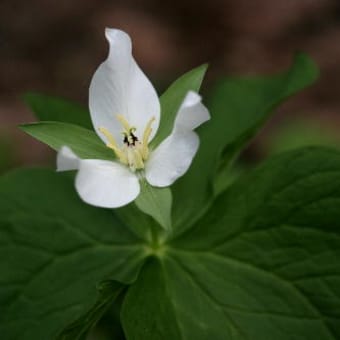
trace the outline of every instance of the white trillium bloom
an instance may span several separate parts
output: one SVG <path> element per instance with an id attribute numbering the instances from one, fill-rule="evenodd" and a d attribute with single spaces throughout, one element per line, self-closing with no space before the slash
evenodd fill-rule
<path id="1" fill-rule="evenodd" d="M 105 33 L 110 46 L 108 58 L 99 66 L 92 79 L 89 91 L 89 105 L 92 122 L 95 130 L 98 135 L 106 145 L 117 156 L 117 161 L 113 161 L 93 159 L 81 159 L 67 146 L 62 147 L 57 156 L 57 171 L 78 170 L 76 178 L 76 189 L 81 198 L 89 204 L 100 207 L 114 208 L 126 205 L 137 197 L 140 191 L 139 179 L 144 176 L 151 186 L 165 187 L 170 185 L 187 171 L 198 148 L 199 144 L 199 137 L 193 130 L 210 118 L 208 111 L 201 102 L 201 98 L 197 93 L 190 91 L 185 98 L 177 114 L 172 132 L 155 150 L 149 150 L 149 144 L 157 132 L 160 120 L 160 103 L 155 89 L 135 61 L 132 55 L 132 47 L 130 37 L 124 32 L 114 29 L 106 29 Z"/>

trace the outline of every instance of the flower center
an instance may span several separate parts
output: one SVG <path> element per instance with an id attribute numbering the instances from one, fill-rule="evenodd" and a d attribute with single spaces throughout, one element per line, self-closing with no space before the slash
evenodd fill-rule
<path id="1" fill-rule="evenodd" d="M 125 118 L 125 117 L 121 115 L 117 115 L 117 118 L 121 124 L 123 128 L 122 134 L 123 136 L 123 146 L 119 147 L 111 133 L 104 127 L 99 127 L 98 129 L 106 138 L 108 142 L 106 146 L 113 150 L 115 154 L 120 161 L 122 163 L 129 166 L 132 171 L 140 170 L 144 168 L 145 161 L 146 161 L 149 155 L 148 141 L 152 130 L 151 126 L 155 119 L 153 116 L 146 125 L 141 141 L 135 134 L 136 128 L 131 126 Z"/>

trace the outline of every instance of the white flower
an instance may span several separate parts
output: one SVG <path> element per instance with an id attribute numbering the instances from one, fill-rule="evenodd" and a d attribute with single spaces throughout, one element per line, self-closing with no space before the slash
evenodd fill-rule
<path id="1" fill-rule="evenodd" d="M 160 120 L 160 103 L 155 89 L 136 63 L 132 55 L 132 49 L 130 37 L 124 32 L 114 29 L 106 29 L 106 34 L 110 47 L 108 58 L 99 66 L 92 79 L 89 91 L 89 105 L 92 122 L 97 134 L 116 156 L 117 161 L 113 161 L 93 159 L 80 159 L 68 146 L 63 146 L 57 156 L 57 171 L 78 170 L 75 183 L 77 191 L 81 198 L 89 204 L 101 207 L 112 208 L 123 206 L 134 200 L 138 195 L 140 191 L 139 179 L 143 177 L 153 186 L 160 187 L 165 187 L 170 185 L 187 171 L 198 148 L 199 144 L 199 137 L 193 130 L 211 117 L 201 102 L 201 97 L 193 92 L 189 92 L 185 98 L 177 114 L 172 132 L 155 150 L 149 150 L 149 144 L 157 132 Z"/>

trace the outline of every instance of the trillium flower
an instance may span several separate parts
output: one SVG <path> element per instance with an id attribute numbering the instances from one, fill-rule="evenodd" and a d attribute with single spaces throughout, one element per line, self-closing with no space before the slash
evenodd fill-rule
<path id="1" fill-rule="evenodd" d="M 171 134 L 161 142 L 155 150 L 151 150 L 149 144 L 157 132 L 160 121 L 160 103 L 155 89 L 135 61 L 132 55 L 132 44 L 129 36 L 122 31 L 114 29 L 106 29 L 105 34 L 110 46 L 108 58 L 98 67 L 91 81 L 89 92 L 89 107 L 93 126 L 97 134 L 116 157 L 116 161 L 112 161 L 96 159 L 81 159 L 67 146 L 63 146 L 60 150 L 57 157 L 57 171 L 78 170 L 75 183 L 77 192 L 85 202 L 99 207 L 114 208 L 125 205 L 134 200 L 140 193 L 140 179 L 144 178 L 151 186 L 160 187 L 165 187 L 170 185 L 187 171 L 198 149 L 199 143 L 199 137 L 193 130 L 210 118 L 208 111 L 201 102 L 201 98 L 196 92 L 188 92 L 177 114 Z"/>

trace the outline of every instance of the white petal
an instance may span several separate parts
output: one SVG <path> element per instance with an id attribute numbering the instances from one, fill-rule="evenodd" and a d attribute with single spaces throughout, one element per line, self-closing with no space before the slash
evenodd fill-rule
<path id="1" fill-rule="evenodd" d="M 206 121 L 210 119 L 210 115 L 207 109 L 201 102 L 201 96 L 195 92 L 189 91 L 184 99 L 178 112 L 175 120 L 175 124 L 174 128 L 178 127 L 186 129 L 194 130 L 199 126 Z"/>
<path id="2" fill-rule="evenodd" d="M 198 149 L 199 143 L 199 137 L 193 130 L 211 118 L 207 109 L 201 102 L 201 97 L 193 91 L 189 91 L 184 100 L 177 114 L 172 132 L 151 154 L 149 159 L 146 164 L 145 173 L 146 178 L 151 185 L 159 187 L 169 186 L 178 178 L 184 174 L 188 169 Z"/>
<path id="3" fill-rule="evenodd" d="M 106 208 L 116 208 L 127 204 L 135 199 L 138 195 L 140 191 L 140 186 L 137 176 L 126 167 L 115 162 L 99 160 L 81 160 L 79 164 L 79 170 L 76 179 L 76 189 L 81 198 L 87 203 L 96 206 Z"/>
<path id="4" fill-rule="evenodd" d="M 109 130 L 117 140 L 117 143 L 122 144 L 122 127 L 116 117 L 117 113 L 123 115 L 133 127 L 137 128 L 136 135 L 141 138 L 147 123 L 152 117 L 156 117 L 152 127 L 151 141 L 158 128 L 160 117 L 160 105 L 156 91 L 148 79 L 136 63 L 132 55 L 132 47 L 130 37 L 122 31 L 114 29 L 106 29 L 106 37 L 109 42 L 110 48 L 109 54 L 107 60 L 101 64 L 95 73 L 92 79 L 89 91 L 89 106 L 93 125 L 100 138 L 106 143 L 106 139 L 102 134 L 98 132 L 98 127 L 103 127 Z"/>
<path id="5" fill-rule="evenodd" d="M 76 170 L 79 168 L 79 163 L 80 159 L 69 147 L 65 146 L 62 146 L 57 155 L 57 171 L 61 171 Z"/>
<path id="6" fill-rule="evenodd" d="M 183 130 L 178 128 L 173 131 L 173 133 L 169 136 L 151 153 L 150 158 L 146 163 L 145 174 L 147 181 L 152 185 L 158 187 L 163 187 L 171 185 L 174 181 L 185 173 L 188 169 L 199 146 L 199 138 L 195 132 L 188 130 Z"/>

